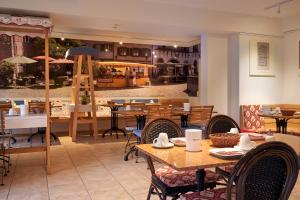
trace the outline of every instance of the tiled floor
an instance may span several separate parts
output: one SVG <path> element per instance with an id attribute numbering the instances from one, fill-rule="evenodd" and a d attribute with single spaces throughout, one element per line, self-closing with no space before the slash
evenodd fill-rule
<path id="1" fill-rule="evenodd" d="M 88 140 L 80 139 L 81 143 L 72 143 L 70 137 L 60 137 L 62 145 L 52 147 L 51 156 L 52 173 L 47 175 L 44 168 L 45 158 L 44 153 L 33 153 L 13 155 L 13 166 L 11 171 L 5 180 L 5 186 L 0 187 L 0 200 L 58 200 L 134 200 L 145 200 L 150 182 L 150 173 L 146 167 L 146 163 L 141 159 L 139 163 L 135 163 L 133 159 L 127 162 L 123 161 L 124 142 L 117 141 L 107 137 L 105 142 L 93 143 L 89 143 Z M 291 199 L 300 199 L 300 178 L 290 198 Z M 158 199 L 154 195 L 153 200 Z"/>

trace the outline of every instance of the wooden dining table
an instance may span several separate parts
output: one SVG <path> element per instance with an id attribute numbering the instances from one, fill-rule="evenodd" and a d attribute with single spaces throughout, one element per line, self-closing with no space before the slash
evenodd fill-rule
<path id="1" fill-rule="evenodd" d="M 201 140 L 202 151 L 198 152 L 189 152 L 185 150 L 185 147 L 180 147 L 176 146 L 172 148 L 168 149 L 161 149 L 153 148 L 151 144 L 142 144 L 135 146 L 139 151 L 146 159 L 148 163 L 153 163 L 153 160 L 161 163 L 171 167 L 179 171 L 182 170 L 196 170 L 196 175 L 198 182 L 198 190 L 200 191 L 204 190 L 205 168 L 220 167 L 235 164 L 237 163 L 239 159 L 221 159 L 213 156 L 209 154 L 209 149 L 215 148 L 209 139 Z M 300 160 L 300 137 L 296 136 L 276 133 L 274 135 L 275 141 L 279 141 L 284 142 L 291 146 L 296 152 Z M 261 140 L 255 142 L 259 145 L 266 142 L 263 140 Z"/>
<path id="2" fill-rule="evenodd" d="M 291 119 L 300 119 L 300 115 L 285 116 L 281 114 L 271 114 L 259 113 L 258 116 L 263 117 L 274 119 L 275 119 L 276 123 L 276 132 L 284 133 L 285 134 L 287 133 L 287 129 L 288 121 Z"/>

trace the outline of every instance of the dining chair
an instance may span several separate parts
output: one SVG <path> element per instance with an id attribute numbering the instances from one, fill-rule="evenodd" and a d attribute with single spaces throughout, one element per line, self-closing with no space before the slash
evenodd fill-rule
<path id="1" fill-rule="evenodd" d="M 147 122 L 151 121 L 160 117 L 160 105 L 154 105 L 150 106 L 147 106 Z"/>
<path id="2" fill-rule="evenodd" d="M 239 126 L 235 120 L 228 116 L 219 114 L 212 117 L 209 121 L 207 125 L 207 128 L 205 132 L 205 138 L 208 139 L 210 134 L 223 133 L 229 132 L 231 128 L 237 128 L 240 133 L 240 129 Z M 216 167 L 216 172 L 222 175 L 223 178 L 225 182 L 228 182 L 228 180 L 230 173 L 232 170 L 234 166 L 235 165 L 228 165 L 230 166 L 220 167 Z"/>
<path id="3" fill-rule="evenodd" d="M 299 168 L 299 162 L 298 157 L 294 149 L 285 143 L 276 141 L 277 142 L 268 142 L 261 145 L 250 151 L 243 157 L 236 164 L 230 177 L 226 188 L 222 188 L 191 193 L 180 196 L 182 200 L 197 200 L 201 199 L 212 200 L 229 200 L 233 199 L 244 200 L 262 199 L 275 200 L 287 200 L 289 197 L 297 180 Z"/>
<path id="4" fill-rule="evenodd" d="M 209 105 L 207 106 L 191 106 L 191 111 L 189 117 L 189 128 L 199 128 L 204 130 L 207 125 L 209 120 L 211 119 L 214 106 Z"/>
<path id="5" fill-rule="evenodd" d="M 229 132 L 231 128 L 237 128 L 240 133 L 240 128 L 236 121 L 230 117 L 226 115 L 222 115 L 220 114 L 214 116 L 208 121 L 206 131 L 205 130 L 206 134 L 205 137 L 208 138 L 209 136 L 209 134 L 216 133 L 224 133 Z"/>
<path id="6" fill-rule="evenodd" d="M 6 149 L 9 148 L 11 141 L 12 135 L 5 132 L 5 116 L 8 112 L 8 110 L 12 107 L 11 102 L 4 102 L 6 103 L 1 102 L 0 105 L 0 160 L 2 161 L 2 165 L 0 166 L 1 172 L 1 185 L 4 185 L 3 178 L 5 176 L 10 172 L 11 161 L 10 154 L 8 154 L 6 153 Z"/>
<path id="7" fill-rule="evenodd" d="M 166 200 L 167 196 L 169 196 L 175 199 L 179 197 L 179 194 L 185 193 L 189 191 L 194 191 L 197 189 L 197 185 L 196 170 L 192 170 L 178 171 L 168 166 L 163 166 L 156 169 L 155 168 L 152 161 L 147 157 L 146 158 L 151 174 L 151 186 L 150 184 L 147 200 L 149 200 L 154 191 L 158 194 L 160 200 Z M 142 132 L 142 143 L 152 143 L 154 139 L 158 137 L 161 132 L 167 133 L 169 138 L 182 137 L 183 135 L 182 129 L 173 121 L 171 119 L 163 118 L 159 118 L 148 122 Z M 216 185 L 216 181 L 221 177 L 214 172 L 210 170 L 206 170 L 205 184 L 207 188 L 214 188 Z"/>
<path id="8" fill-rule="evenodd" d="M 139 143 L 141 136 L 141 131 L 139 126 L 138 128 L 137 119 L 138 116 L 134 115 L 124 115 L 123 118 L 125 122 L 125 131 L 127 139 L 127 142 L 125 146 L 125 153 L 129 150 L 131 150 L 133 153 L 132 149 L 135 145 Z M 125 108 L 129 106 L 131 111 L 132 110 L 143 111 L 145 107 L 145 103 L 141 102 L 133 102 L 129 103 L 124 103 L 124 106 Z M 136 140 L 135 142 L 131 142 L 131 141 L 133 134 L 136 138 Z"/>
<path id="9" fill-rule="evenodd" d="M 46 111 L 46 102 L 34 101 L 32 102 L 28 102 L 28 107 L 29 113 L 39 114 L 47 112 Z M 44 138 L 45 132 L 46 134 L 45 128 L 39 128 L 38 131 L 30 135 L 28 139 L 27 139 L 29 143 L 35 135 L 40 135 L 42 143 L 44 142 Z M 56 140 L 58 139 L 56 135 L 55 134 L 51 132 L 50 135 Z M 50 115 L 51 117 L 51 113 L 52 107 L 51 109 L 52 104 L 50 102 Z"/>

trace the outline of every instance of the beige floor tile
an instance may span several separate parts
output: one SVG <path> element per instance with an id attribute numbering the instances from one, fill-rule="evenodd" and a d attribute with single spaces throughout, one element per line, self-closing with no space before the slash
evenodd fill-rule
<path id="1" fill-rule="evenodd" d="M 91 199 L 85 187 L 82 182 L 76 183 L 78 182 L 74 182 L 74 183 L 62 185 L 57 185 L 49 187 L 49 190 L 50 200 L 89 200 Z"/>

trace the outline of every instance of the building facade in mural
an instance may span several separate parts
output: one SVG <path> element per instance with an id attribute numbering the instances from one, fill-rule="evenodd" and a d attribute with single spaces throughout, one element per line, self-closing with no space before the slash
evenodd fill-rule
<path id="1" fill-rule="evenodd" d="M 163 97 L 167 95 L 166 90 L 178 98 L 188 96 L 197 96 L 198 86 L 198 65 L 200 57 L 200 45 L 196 45 L 191 47 L 182 47 L 136 44 L 112 42 L 91 41 L 83 40 L 74 42 L 66 39 L 64 40 L 58 39 L 50 39 L 50 56 L 56 59 L 61 58 L 65 49 L 69 48 L 72 44 L 89 46 L 100 50 L 100 55 L 94 64 L 94 74 L 96 90 L 102 96 L 115 96 L 118 94 L 121 96 L 159 96 Z M 0 60 L 15 55 L 23 55 L 32 58 L 43 54 L 43 44 L 39 42 L 37 38 L 1 35 L 0 38 Z M 43 60 L 38 60 L 37 64 L 21 65 L 14 67 L 18 88 L 23 88 L 23 92 L 27 91 L 32 97 L 39 96 L 37 89 L 42 93 L 43 83 Z M 73 64 L 62 63 L 60 64 L 50 64 L 50 86 L 53 90 L 54 96 L 59 93 L 57 96 L 69 96 L 68 88 L 71 83 L 71 79 L 73 74 Z M 18 96 L 14 87 L 11 86 L 4 91 L 9 95 Z M 7 90 L 12 90 L 8 93 Z"/>

